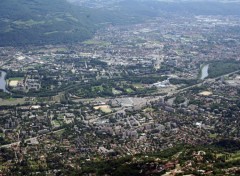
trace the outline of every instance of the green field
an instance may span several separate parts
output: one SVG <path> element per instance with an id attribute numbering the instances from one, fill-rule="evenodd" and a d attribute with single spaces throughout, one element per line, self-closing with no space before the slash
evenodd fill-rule
<path id="1" fill-rule="evenodd" d="M 103 41 L 87 40 L 81 43 L 89 45 L 94 45 L 107 46 L 111 44 L 111 43 Z"/>
<path id="2" fill-rule="evenodd" d="M 54 132 L 55 134 L 61 136 L 64 132 L 66 130 L 63 129 L 61 130 L 56 131 L 58 132 Z"/>
<path id="3" fill-rule="evenodd" d="M 52 32 L 48 32 L 44 33 L 44 35 L 48 35 L 55 34 L 59 33 L 59 31 L 50 31 Z"/>
<path id="4" fill-rule="evenodd" d="M 133 86 L 137 89 L 143 89 L 145 87 L 141 84 L 133 84 Z"/>
<path id="5" fill-rule="evenodd" d="M 209 137 L 212 138 L 216 138 L 217 136 L 217 134 L 210 134 Z"/>
<path id="6" fill-rule="evenodd" d="M 92 91 L 98 91 L 96 92 L 101 91 L 102 93 L 103 89 L 103 86 L 94 86 L 96 87 L 92 87 Z"/>
<path id="7" fill-rule="evenodd" d="M 5 135 L 2 133 L 0 133 L 0 137 L 3 137 Z"/>
<path id="8" fill-rule="evenodd" d="M 29 27 L 36 25 L 40 25 L 45 24 L 45 21 L 36 21 L 31 19 L 26 21 L 18 20 L 13 22 L 13 24 L 20 26 L 24 26 Z"/>
<path id="9" fill-rule="evenodd" d="M 135 91 L 130 88 L 127 88 L 125 91 L 128 93 L 133 93 Z"/>
<path id="10" fill-rule="evenodd" d="M 118 95 L 122 93 L 122 91 L 117 90 L 114 88 L 112 88 L 112 92 L 114 95 Z"/>
<path id="11" fill-rule="evenodd" d="M 240 160 L 240 151 L 239 151 L 236 153 L 231 155 L 229 159 L 227 160 L 228 162 L 233 161 L 235 161 Z"/>
<path id="12" fill-rule="evenodd" d="M 0 106 L 4 106 L 15 105 L 27 103 L 26 102 L 24 98 L 11 98 L 9 99 L 1 99 L 0 104 Z"/>
<path id="13" fill-rule="evenodd" d="M 54 127 L 58 127 L 62 125 L 61 124 L 58 120 L 53 120 L 52 123 Z"/>
<path id="14" fill-rule="evenodd" d="M 7 81 L 20 81 L 24 79 L 23 77 L 15 77 L 7 79 Z"/>

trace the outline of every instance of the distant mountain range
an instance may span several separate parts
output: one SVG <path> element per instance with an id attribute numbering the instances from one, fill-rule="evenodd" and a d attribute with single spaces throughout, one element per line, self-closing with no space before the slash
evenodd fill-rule
<path id="1" fill-rule="evenodd" d="M 240 3 L 234 3 L 202 2 L 195 2 L 191 1 L 187 2 L 183 2 L 184 0 L 180 2 L 162 2 L 158 0 L 66 0 L 0 0 L 0 46 L 37 44 L 37 45 L 46 44 L 69 43 L 79 42 L 91 37 L 97 29 L 103 26 L 103 24 L 126 24 L 139 22 L 152 17 L 167 15 L 175 13 L 182 15 L 240 15 Z"/>

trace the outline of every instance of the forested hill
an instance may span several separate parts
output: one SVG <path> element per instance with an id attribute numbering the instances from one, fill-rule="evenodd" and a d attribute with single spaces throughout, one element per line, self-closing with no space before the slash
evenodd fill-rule
<path id="1" fill-rule="evenodd" d="M 87 38 L 91 37 L 93 32 L 96 27 L 95 23 L 96 23 L 95 19 L 89 17 L 89 11 L 80 7 L 75 6 L 69 3 L 64 0 L 0 0 L 0 45 L 13 45 L 36 44 L 40 44 L 57 43 L 68 42 L 81 41 Z"/>

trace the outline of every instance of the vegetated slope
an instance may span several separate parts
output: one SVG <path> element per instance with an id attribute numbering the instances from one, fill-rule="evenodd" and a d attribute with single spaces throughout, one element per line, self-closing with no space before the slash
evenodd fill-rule
<path id="1" fill-rule="evenodd" d="M 35 44 L 42 44 L 55 43 L 68 42 L 81 41 L 90 37 L 93 32 L 95 27 L 93 19 L 89 18 L 88 11 L 82 8 L 74 6 L 68 3 L 64 0 L 30 0 L 0 0 L 0 45 L 12 45 Z"/>

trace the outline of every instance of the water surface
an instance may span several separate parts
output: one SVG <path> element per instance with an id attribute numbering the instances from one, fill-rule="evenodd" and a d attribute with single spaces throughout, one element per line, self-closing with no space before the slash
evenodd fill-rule
<path id="1" fill-rule="evenodd" d="M 1 75 L 0 76 L 0 90 L 2 90 L 7 93 L 9 93 L 9 90 L 8 92 L 6 88 L 6 84 L 7 84 L 5 79 L 6 75 L 6 72 L 2 71 L 0 71 Z"/>
<path id="2" fill-rule="evenodd" d="M 201 70 L 201 78 L 199 79 L 203 80 L 208 77 L 208 75 L 209 63 L 208 65 L 204 65 Z"/>

